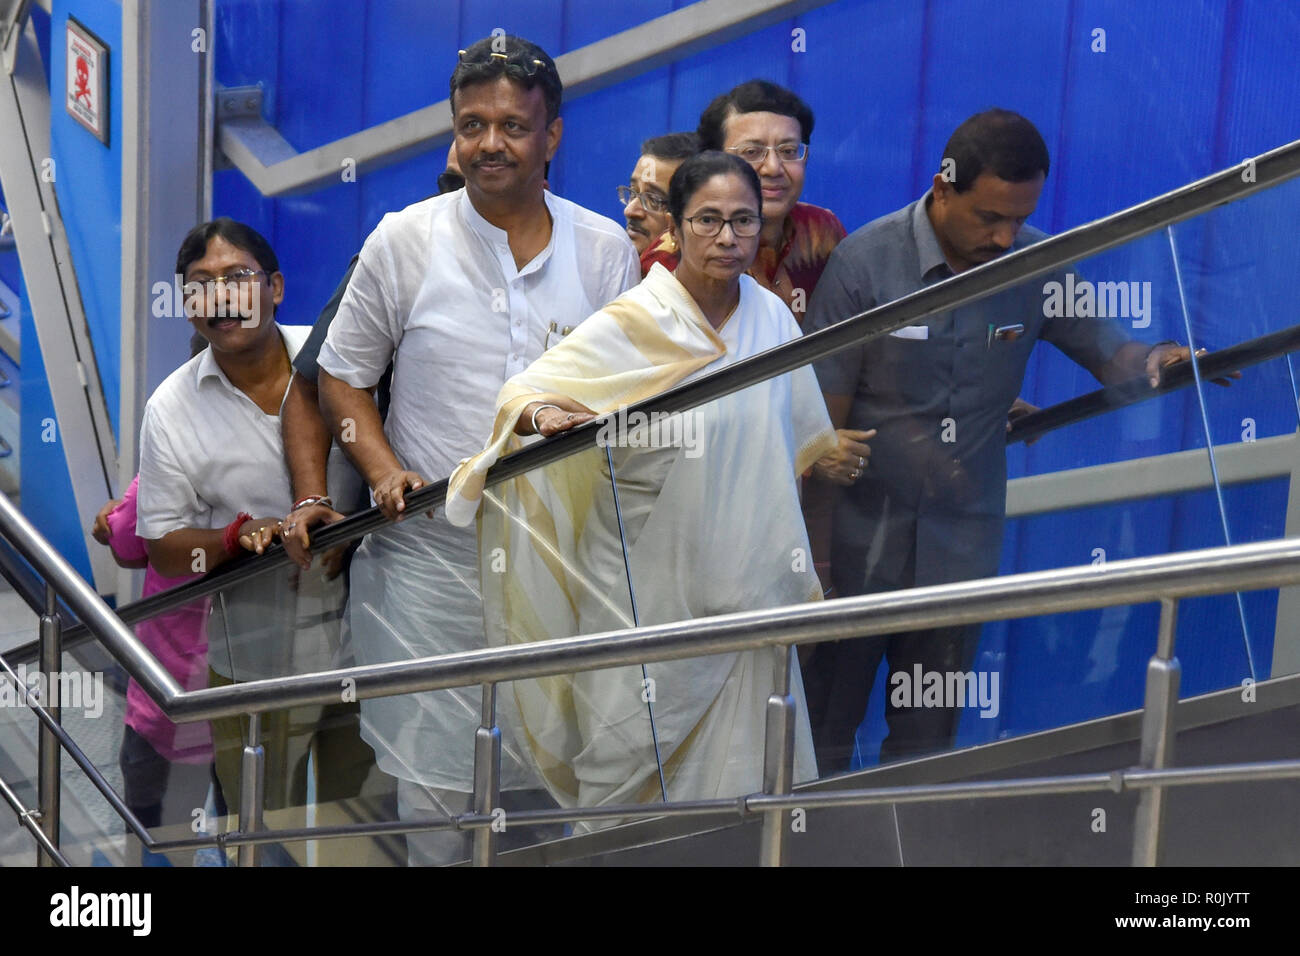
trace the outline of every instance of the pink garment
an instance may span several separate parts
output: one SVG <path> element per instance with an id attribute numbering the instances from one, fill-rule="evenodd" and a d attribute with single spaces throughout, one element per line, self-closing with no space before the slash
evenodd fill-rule
<path id="1" fill-rule="evenodd" d="M 206 623 L 209 601 L 203 599 L 135 625 L 134 633 L 186 691 L 207 687 L 208 677 Z M 212 760 L 211 730 L 207 721 L 175 725 L 132 678 L 128 685 L 125 722 L 148 741 L 161 756 L 173 762 L 200 763 Z M 110 546 L 116 556 L 128 562 L 148 559 L 144 540 L 136 535 L 138 475 L 124 494 L 121 504 L 107 516 Z M 193 579 L 196 575 L 174 578 L 165 577 L 148 565 L 141 597 L 148 597 Z"/>

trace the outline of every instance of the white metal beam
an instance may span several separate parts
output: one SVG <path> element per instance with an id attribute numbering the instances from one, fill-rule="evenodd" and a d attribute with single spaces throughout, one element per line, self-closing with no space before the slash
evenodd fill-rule
<path id="1" fill-rule="evenodd" d="M 219 148 L 265 197 L 308 191 L 338 180 L 345 159 L 354 162 L 359 173 L 379 168 L 448 144 L 452 134 L 450 102 L 445 100 L 300 154 L 261 118 L 221 121 L 217 137 Z M 568 100 L 614 84 L 826 4 L 832 0 L 703 0 L 555 58 Z"/>
<path id="2" fill-rule="evenodd" d="M 1021 478 L 1007 482 L 1007 518 L 1017 518 L 1092 506 L 1121 503 L 1197 491 L 1212 488 L 1213 481 L 1206 452 L 1203 448 Z M 1298 438 L 1294 435 L 1285 435 L 1249 442 L 1215 445 L 1221 483 L 1226 486 L 1290 476 L 1296 460 Z"/>

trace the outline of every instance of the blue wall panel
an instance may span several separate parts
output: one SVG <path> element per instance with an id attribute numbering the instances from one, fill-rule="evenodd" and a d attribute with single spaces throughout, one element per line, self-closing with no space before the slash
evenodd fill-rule
<path id="1" fill-rule="evenodd" d="M 423 107 L 446 98 L 449 78 L 460 42 L 460 16 L 458 3 L 431 4 L 402 15 L 400 0 L 371 0 L 367 6 L 366 33 L 369 48 L 377 52 L 366 57 L 363 96 L 363 125 L 371 125 Z M 344 265 L 384 214 L 436 192 L 436 179 L 445 167 L 446 148 L 442 148 L 398 166 L 379 170 L 360 181 L 361 211 L 359 230 L 348 238 L 352 248 L 345 251 Z M 412 37 L 424 38 L 424 44 L 410 43 Z"/>

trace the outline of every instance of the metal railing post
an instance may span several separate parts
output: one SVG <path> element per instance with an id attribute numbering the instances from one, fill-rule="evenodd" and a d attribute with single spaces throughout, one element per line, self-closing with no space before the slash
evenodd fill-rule
<path id="1" fill-rule="evenodd" d="M 57 735 L 42 723 L 38 739 L 38 805 L 40 816 L 40 827 L 53 847 L 58 848 L 60 844 L 61 750 Z M 55 722 L 60 722 L 61 707 L 58 695 L 64 684 L 59 678 L 62 667 L 61 620 L 57 612 L 57 595 L 52 585 L 47 582 L 45 586 L 45 610 L 39 621 L 39 651 L 41 671 L 44 675 L 48 698 L 40 701 Z M 54 866 L 56 861 L 43 849 L 38 855 L 38 866 Z"/>
<path id="2" fill-rule="evenodd" d="M 1178 600 L 1162 597 L 1156 651 L 1148 663 L 1141 736 L 1140 766 L 1149 769 L 1164 769 L 1172 762 L 1174 747 L 1174 713 L 1178 699 L 1181 666 L 1174 653 Z M 1161 861 L 1162 851 L 1161 834 L 1165 805 L 1165 789 L 1154 785 L 1140 794 L 1135 821 L 1132 862 L 1134 866 L 1157 866 Z"/>
<path id="3" fill-rule="evenodd" d="M 499 803 L 500 789 L 501 734 L 496 724 L 496 683 L 482 684 L 482 699 L 481 722 L 475 733 L 475 752 L 473 808 L 476 815 L 493 815 Z M 494 825 L 475 827 L 472 836 L 472 865 L 477 866 L 493 866 L 497 850 L 497 833 Z"/>
<path id="4" fill-rule="evenodd" d="M 241 833 L 253 833 L 262 830 L 264 793 L 265 754 L 260 742 L 260 713 L 250 713 L 248 736 L 242 755 L 240 782 L 239 815 Z M 241 844 L 238 850 L 238 865 L 256 867 L 260 862 L 260 844 Z"/>
<path id="5" fill-rule="evenodd" d="M 788 795 L 792 790 L 795 704 L 791 691 L 791 657 L 795 652 L 793 647 L 782 645 L 772 649 L 782 658 L 777 670 L 777 685 L 767 702 L 766 713 L 764 766 L 764 795 Z M 777 867 L 782 865 L 785 846 L 784 810 L 778 809 L 764 811 L 760 848 L 760 866 Z"/>

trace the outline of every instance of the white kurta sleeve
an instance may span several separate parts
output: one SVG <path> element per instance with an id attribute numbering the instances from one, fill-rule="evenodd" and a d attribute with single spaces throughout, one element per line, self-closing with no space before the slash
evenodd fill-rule
<path id="1" fill-rule="evenodd" d="M 629 243 L 624 251 L 624 273 L 621 279 L 620 287 L 605 302 L 611 301 L 619 295 L 640 283 L 641 279 L 640 263 L 633 246 Z"/>
<path id="2" fill-rule="evenodd" d="M 318 361 L 320 368 L 355 388 L 367 389 L 377 384 L 389 364 L 402 336 L 404 318 L 397 301 L 396 269 L 387 239 L 386 223 L 382 221 L 367 239 L 361 251 L 358 262 L 321 349 Z"/>
<path id="3" fill-rule="evenodd" d="M 151 402 L 146 408 L 142 421 L 137 513 L 137 535 L 148 540 L 157 540 L 177 529 L 206 526 L 209 510 L 199 497 L 189 473 L 176 453 L 155 405 Z"/>

